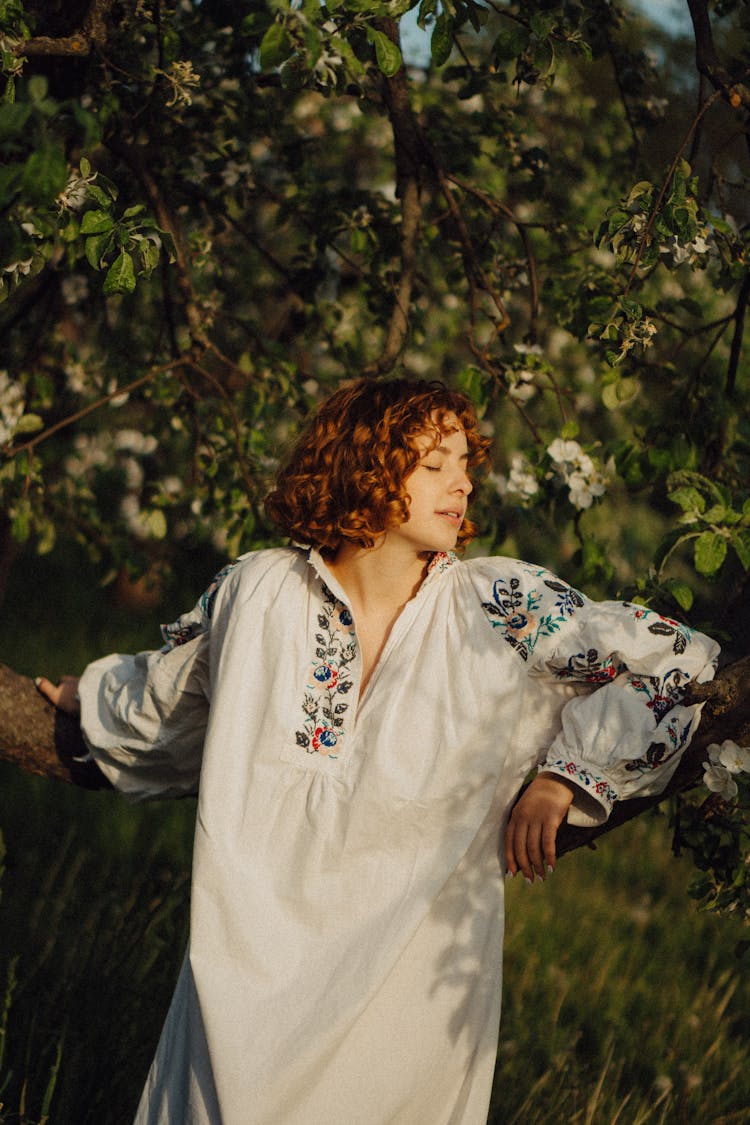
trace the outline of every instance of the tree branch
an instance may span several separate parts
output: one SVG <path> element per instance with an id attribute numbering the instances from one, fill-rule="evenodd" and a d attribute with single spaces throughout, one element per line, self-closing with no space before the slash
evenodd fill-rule
<path id="1" fill-rule="evenodd" d="M 750 109 L 750 90 L 742 81 L 735 81 L 722 64 L 715 47 L 713 37 L 707 0 L 687 0 L 693 27 L 696 50 L 696 65 L 698 70 L 726 100 L 734 108 L 744 105 Z"/>
<path id="2" fill-rule="evenodd" d="M 366 374 L 380 374 L 391 369 L 404 349 L 409 329 L 409 313 L 417 265 L 417 249 L 422 210 L 421 199 L 420 168 L 425 162 L 421 133 L 412 109 L 407 74 L 403 64 L 394 75 L 382 79 L 382 93 L 393 135 L 396 169 L 396 191 L 401 204 L 400 254 L 401 260 L 400 274 L 383 350 L 376 361 L 366 369 Z M 400 49 L 398 21 L 391 19 L 376 20 L 376 26 Z"/>
<path id="3" fill-rule="evenodd" d="M 53 38 L 45 36 L 35 36 L 28 40 L 19 42 L 14 49 L 15 55 L 41 56 L 87 57 L 96 49 L 101 49 L 106 42 L 108 33 L 108 18 L 116 0 L 93 0 L 84 19 L 82 28 L 74 31 L 68 36 Z"/>
<path id="4" fill-rule="evenodd" d="M 700 724 L 691 744 L 671 780 L 663 792 L 657 795 L 618 802 L 606 823 L 596 828 L 586 829 L 564 824 L 558 834 L 557 850 L 560 856 L 581 846 L 591 846 L 598 837 L 607 834 L 626 822 L 656 806 L 669 796 L 695 786 L 701 777 L 706 748 L 711 744 L 731 739 L 739 744 L 750 745 L 750 655 L 724 668 L 711 683 L 692 685 L 688 702 L 705 702 Z"/>
<path id="5" fill-rule="evenodd" d="M 57 710 L 40 695 L 31 679 L 16 673 L 0 663 L 0 758 L 36 775 L 68 782 L 90 789 L 111 788 L 110 784 L 93 762 L 84 760 L 88 752 L 81 735 L 80 726 L 76 719 Z"/>

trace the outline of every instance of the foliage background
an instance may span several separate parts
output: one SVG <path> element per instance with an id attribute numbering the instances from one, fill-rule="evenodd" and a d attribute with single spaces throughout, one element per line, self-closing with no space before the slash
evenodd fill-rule
<path id="1" fill-rule="evenodd" d="M 729 658 L 747 653 L 750 549 L 748 366 L 744 343 L 748 296 L 748 6 L 736 0 L 690 0 L 680 26 L 652 26 L 632 3 L 329 0 L 242 0 L 0 0 L 0 59 L 7 88 L 0 112 L 0 588 L 4 591 L 2 656 L 30 673 L 74 670 L 104 650 L 155 644 L 145 620 L 177 615 L 226 556 L 271 542 L 261 500 L 297 424 L 330 387 L 361 372 L 443 378 L 471 393 L 496 444 L 496 470 L 477 501 L 482 534 L 475 549 L 535 558 L 597 595 L 635 597 L 719 636 Z M 12 1119 L 43 1117 L 48 1076 L 53 1120 L 124 1119 L 151 1048 L 134 1030 L 148 1022 L 143 1003 L 169 984 L 182 925 L 188 808 L 114 812 L 108 797 L 53 794 L 24 780 L 4 777 L 1 821 L 8 842 L 3 963 L 29 943 L 1 1040 L 0 1097 Z M 628 1058 L 606 1061 L 602 1026 L 578 1039 L 570 1024 L 590 1016 L 555 999 L 554 951 L 541 968 L 539 931 L 520 929 L 517 948 L 529 958 L 518 995 L 538 1026 L 556 1012 L 556 1057 L 520 1026 L 509 1035 L 537 1070 L 524 1076 L 522 1097 L 567 1097 L 581 1120 L 615 1120 L 609 1089 L 635 1092 L 619 1120 L 679 1120 L 712 1087 L 715 1120 L 737 1120 L 748 1094 L 735 1062 L 741 1015 L 710 1023 L 699 1005 L 735 986 L 725 930 L 691 915 L 675 957 L 691 964 L 693 991 L 659 1009 L 646 1065 L 626 1014 L 613 1015 L 604 979 L 590 986 L 592 959 L 622 978 L 625 947 L 604 960 L 565 935 L 584 974 L 570 994 L 599 1000 Z M 748 907 L 747 826 L 741 808 L 716 839 L 699 794 L 682 809 L 682 832 L 705 871 L 703 896 L 741 915 Z M 593 879 L 642 880 L 640 827 L 633 829 L 634 868 L 622 871 L 617 848 L 585 875 L 587 908 L 596 915 Z M 694 1059 L 712 1059 L 699 1083 L 655 1064 L 669 1040 Z M 670 997 L 665 978 L 645 971 L 652 947 L 673 947 L 647 923 L 632 973 Z M 672 869 L 653 858 L 654 898 L 671 904 Z M 398 41 L 403 16 L 423 26 L 404 68 Z M 672 1010 L 687 1027 L 714 1029 L 716 1040 L 665 1033 Z M 498 1120 L 510 1120 L 522 1105 L 499 1087 Z M 123 1017 L 105 1069 L 91 1060 Z M 106 944 L 117 930 L 127 937 L 122 959 Z M 47 825 L 54 825 L 54 854 L 42 850 Z M 546 931 L 546 905 L 530 924 Z M 535 993 L 540 973 L 552 991 Z"/>

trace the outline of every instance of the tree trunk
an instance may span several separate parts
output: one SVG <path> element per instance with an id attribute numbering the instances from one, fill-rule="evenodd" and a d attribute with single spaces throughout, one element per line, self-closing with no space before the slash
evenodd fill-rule
<path id="1" fill-rule="evenodd" d="M 111 787 L 94 762 L 84 760 L 86 751 L 77 720 L 54 709 L 37 691 L 32 680 L 0 664 L 0 760 L 17 764 L 25 771 L 94 789 Z M 585 845 L 657 804 L 668 795 L 690 787 L 700 778 L 706 749 L 709 744 L 729 739 L 750 746 L 750 660 L 748 656 L 724 668 L 712 683 L 692 686 L 691 701 L 706 701 L 701 722 L 693 741 L 665 792 L 657 796 L 627 800 L 618 803 L 606 824 L 594 829 L 583 829 L 564 824 L 558 835 L 558 854 L 563 854 Z"/>

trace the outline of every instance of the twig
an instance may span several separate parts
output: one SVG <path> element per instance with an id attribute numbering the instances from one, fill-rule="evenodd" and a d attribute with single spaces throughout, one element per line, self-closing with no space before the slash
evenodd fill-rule
<path id="1" fill-rule="evenodd" d="M 244 482 L 249 494 L 255 493 L 256 485 L 249 473 L 245 454 L 242 447 L 242 427 L 230 395 L 220 381 L 208 370 L 195 360 L 191 360 L 188 365 L 208 382 L 223 401 L 230 417 L 234 433 L 234 438 L 239 468 Z"/>
<path id="2" fill-rule="evenodd" d="M 486 292 L 496 309 L 500 318 L 500 322 L 494 322 L 497 333 L 504 331 L 511 322 L 501 298 L 490 281 L 477 255 L 465 220 L 451 189 L 449 178 L 434 154 L 433 164 L 438 181 L 459 235 L 467 276 L 471 285 L 475 287 L 477 280 L 484 292 Z"/>
<path id="3" fill-rule="evenodd" d="M 446 174 L 446 178 L 466 192 L 474 196 L 489 210 L 494 214 L 504 217 L 515 226 L 522 241 L 529 273 L 530 304 L 531 302 L 530 319 L 532 327 L 538 316 L 539 310 L 539 286 L 536 259 L 529 235 L 529 225 L 518 219 L 510 207 L 501 201 L 494 199 L 483 191 L 453 175 Z"/>
<path id="4" fill-rule="evenodd" d="M 131 393 L 134 390 L 166 372 L 185 363 L 187 357 L 181 356 L 165 364 L 160 365 L 137 379 L 102 396 L 98 400 L 62 419 L 31 439 L 19 446 L 11 447 L 6 456 L 13 457 L 27 450 L 32 449 L 56 433 L 98 409 L 114 398 Z"/>
<path id="5" fill-rule="evenodd" d="M 627 296 L 635 279 L 639 265 L 654 223 L 685 148 L 698 125 L 707 111 L 720 96 L 720 90 L 716 92 L 707 100 L 691 123 L 684 138 L 675 155 L 657 197 L 653 205 L 638 245 L 634 261 L 627 281 L 622 296 Z"/>
<path id="6" fill-rule="evenodd" d="M 633 151 L 636 156 L 639 152 L 641 143 L 635 126 L 630 107 L 621 78 L 617 59 L 608 27 L 604 32 L 607 45 L 607 53 L 610 59 L 620 99 L 631 134 L 633 143 Z"/>
<path id="7" fill-rule="evenodd" d="M 750 297 L 750 270 L 745 275 L 741 285 L 733 318 L 735 322 L 735 327 L 731 343 L 729 363 L 727 368 L 726 391 L 727 397 L 731 397 L 734 393 L 736 385 L 736 377 L 742 348 L 745 317 L 748 301 Z"/>
<path id="8" fill-rule="evenodd" d="M 147 166 L 141 153 L 131 146 L 110 138 L 106 145 L 133 170 L 140 181 L 161 228 L 171 235 L 175 248 L 177 277 L 189 330 L 193 341 L 202 348 L 208 347 L 208 338 L 204 325 L 199 302 L 192 283 L 188 250 L 180 227 L 165 200 L 159 185 Z"/>

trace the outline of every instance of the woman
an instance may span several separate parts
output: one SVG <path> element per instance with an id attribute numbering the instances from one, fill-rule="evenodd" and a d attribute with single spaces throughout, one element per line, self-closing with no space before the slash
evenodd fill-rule
<path id="1" fill-rule="evenodd" d="M 590 602 L 544 569 L 504 558 L 459 560 L 452 550 L 472 537 L 465 510 L 486 451 L 470 401 L 438 384 L 362 381 L 334 393 L 312 420 L 268 500 L 268 513 L 297 546 L 250 553 L 220 574 L 193 611 L 164 629 L 165 646 L 158 652 L 106 657 L 57 687 L 40 680 L 40 688 L 56 705 L 73 709 L 78 688 L 85 738 L 105 775 L 131 799 L 195 792 L 200 782 L 195 843 L 190 945 L 137 1116 L 138 1125 L 481 1125 L 486 1119 L 499 1022 L 504 873 L 543 878 L 555 865 L 555 832 L 565 816 L 577 823 L 601 823 L 616 798 L 663 788 L 692 732 L 698 709 L 680 704 L 687 681 L 711 677 L 718 647 L 711 640 L 635 605 Z M 534 766 L 538 774 L 514 806 L 521 783 Z"/>

